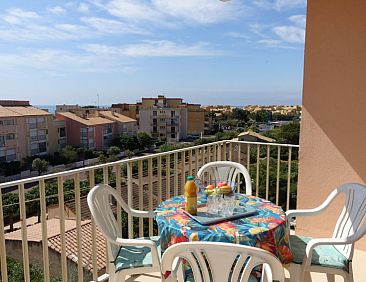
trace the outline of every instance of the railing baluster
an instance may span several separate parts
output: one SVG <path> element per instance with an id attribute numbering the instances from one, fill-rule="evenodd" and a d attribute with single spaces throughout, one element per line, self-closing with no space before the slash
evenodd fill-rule
<path id="1" fill-rule="evenodd" d="M 153 165 L 152 158 L 149 158 L 148 161 L 148 178 L 149 196 L 149 210 L 153 210 L 153 183 L 152 179 L 153 173 Z M 153 236 L 153 219 L 151 218 L 149 218 L 149 236 Z"/>
<path id="2" fill-rule="evenodd" d="M 48 282 L 50 279 L 49 263 L 48 246 L 47 226 L 46 205 L 45 185 L 45 181 L 43 179 L 39 181 L 39 187 L 40 203 L 41 217 L 42 239 L 43 262 L 44 281 Z"/>
<path id="3" fill-rule="evenodd" d="M 269 194 L 269 174 L 270 158 L 270 147 L 268 144 L 267 149 L 267 154 L 266 171 L 266 200 L 268 200 Z"/>
<path id="4" fill-rule="evenodd" d="M 215 145 L 217 144 L 213 145 L 213 151 L 214 157 L 213 155 L 213 160 L 216 161 L 218 160 L 217 153 L 217 145 Z"/>
<path id="5" fill-rule="evenodd" d="M 82 282 L 83 280 L 83 263 L 82 246 L 82 242 L 81 238 L 82 234 L 81 227 L 81 214 L 80 193 L 80 176 L 77 172 L 74 178 L 75 198 L 76 218 L 77 243 L 77 255 L 78 259 L 77 263 L 78 271 L 78 281 Z"/>
<path id="6" fill-rule="evenodd" d="M 250 161 L 251 151 L 251 147 L 249 143 L 247 145 L 247 169 L 250 175 Z"/>
<path id="7" fill-rule="evenodd" d="M 138 185 L 139 203 L 139 208 L 140 210 L 144 210 L 143 201 L 144 201 L 143 192 L 143 162 L 144 161 L 140 160 L 138 162 Z M 144 235 L 144 222 L 143 218 L 140 217 L 139 220 L 139 237 L 143 237 Z"/>
<path id="8" fill-rule="evenodd" d="M 28 244 L 27 233 L 27 224 L 25 200 L 24 184 L 23 183 L 18 185 L 19 195 L 20 215 L 21 227 L 22 241 L 23 261 L 24 281 L 26 282 L 30 282 L 30 277 L 29 256 Z"/>
<path id="9" fill-rule="evenodd" d="M 61 262 L 62 276 L 62 280 L 63 282 L 67 282 L 68 281 L 67 264 L 66 249 L 65 228 L 64 202 L 63 181 L 62 175 L 57 178 L 58 184 L 58 199 L 59 203 L 60 219 L 60 227 L 61 247 Z"/>
<path id="10" fill-rule="evenodd" d="M 205 153 L 206 147 L 205 146 L 201 148 L 201 154 L 202 166 L 206 164 Z"/>
<path id="11" fill-rule="evenodd" d="M 222 149 L 223 143 L 220 142 L 218 145 L 218 151 L 217 149 L 218 152 L 217 161 L 221 161 L 222 159 Z"/>
<path id="12" fill-rule="evenodd" d="M 97 257 L 97 253 L 96 234 L 96 224 L 94 219 L 92 216 L 91 220 L 92 228 L 92 256 L 93 276 L 93 280 L 96 281 L 97 281 L 98 275 Z M 89 172 L 89 178 L 90 188 L 93 188 L 95 185 L 95 178 L 94 169 L 91 169 Z"/>
<path id="13" fill-rule="evenodd" d="M 122 197 L 122 181 L 121 166 L 122 165 L 118 164 L 113 168 L 115 169 L 116 187 L 117 194 Z M 122 216 L 121 207 L 117 202 L 117 223 L 119 230 L 122 230 Z"/>
<path id="14" fill-rule="evenodd" d="M 179 191 L 180 191 L 179 194 L 183 194 L 183 186 L 186 180 L 185 172 L 186 168 L 185 163 L 185 152 L 184 150 L 181 154 L 181 160 L 182 158 L 181 167 L 181 184 L 179 188 L 180 188 Z"/>
<path id="15" fill-rule="evenodd" d="M 157 159 L 157 175 L 158 179 L 157 184 L 158 204 L 160 204 L 162 201 L 162 158 L 160 155 Z"/>
<path id="16" fill-rule="evenodd" d="M 231 141 L 229 144 L 229 161 L 232 161 L 233 159 L 233 153 L 232 155 L 233 152 L 232 151 L 233 149 Z"/>
<path id="17" fill-rule="evenodd" d="M 173 169 L 174 181 L 174 196 L 177 196 L 178 194 L 178 175 L 179 177 L 178 168 L 178 153 L 174 153 L 174 165 Z"/>
<path id="18" fill-rule="evenodd" d="M 7 282 L 8 280 L 7 266 L 6 259 L 6 249 L 4 231 L 4 218 L 3 213 L 2 194 L 2 190 L 0 187 L 0 251 L 1 249 L 0 254 L 1 270 L 2 282 Z"/>
<path id="19" fill-rule="evenodd" d="M 132 207 L 132 165 L 132 161 L 129 161 L 127 164 L 127 203 L 129 207 Z M 131 239 L 133 238 L 133 218 L 131 214 L 128 214 L 128 238 Z"/>
<path id="20" fill-rule="evenodd" d="M 242 156 L 241 148 L 241 144 L 239 143 L 237 144 L 238 148 L 238 162 L 241 163 L 242 163 L 241 154 Z"/>
<path id="21" fill-rule="evenodd" d="M 292 147 L 289 147 L 288 154 L 289 152 L 288 159 L 288 167 L 287 184 L 287 193 L 286 206 L 286 210 L 289 210 L 290 202 L 290 197 L 291 179 L 291 170 L 292 152 Z"/>
<path id="22" fill-rule="evenodd" d="M 103 167 L 103 183 L 108 185 L 109 184 L 108 171 L 108 167 Z"/>
<path id="23" fill-rule="evenodd" d="M 258 198 L 259 190 L 259 175 L 260 159 L 260 146 L 258 143 L 257 148 L 257 159 L 256 176 L 256 195 Z"/>
<path id="24" fill-rule="evenodd" d="M 276 205 L 279 205 L 279 188 L 280 172 L 280 160 L 281 146 L 276 147 L 278 148 L 277 157 L 277 170 L 276 187 Z"/>
<path id="25" fill-rule="evenodd" d="M 195 174 L 197 175 L 199 168 L 199 150 L 197 147 L 195 150 Z"/>
<path id="26" fill-rule="evenodd" d="M 193 175 L 192 159 L 193 158 L 192 149 L 190 149 L 189 152 L 189 175 Z"/>
<path id="27" fill-rule="evenodd" d="M 166 157 L 166 199 L 169 199 L 171 196 L 170 190 L 171 188 L 171 158 L 169 153 Z"/>

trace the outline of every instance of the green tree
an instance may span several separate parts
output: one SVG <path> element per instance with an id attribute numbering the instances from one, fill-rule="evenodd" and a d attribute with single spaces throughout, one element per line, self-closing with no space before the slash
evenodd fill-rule
<path id="1" fill-rule="evenodd" d="M 9 193 L 4 194 L 2 195 L 3 209 L 4 213 L 8 216 L 8 220 L 10 228 L 10 232 L 14 230 L 14 219 L 19 213 L 19 199 L 18 194 L 9 192 Z"/>
<path id="2" fill-rule="evenodd" d="M 125 150 L 125 156 L 128 158 L 132 158 L 134 156 L 134 152 L 130 150 Z"/>
<path id="3" fill-rule="evenodd" d="M 133 150 L 138 149 L 139 145 L 136 137 L 126 134 L 122 134 L 119 139 L 119 143 L 122 150 Z"/>
<path id="4" fill-rule="evenodd" d="M 38 158 L 37 158 L 33 160 L 32 165 L 32 169 L 37 171 L 39 176 L 41 173 L 46 172 L 48 168 L 48 162 L 45 160 Z"/>
<path id="5" fill-rule="evenodd" d="M 149 148 L 151 147 L 153 143 L 153 139 L 145 132 L 140 132 L 137 134 L 137 138 L 139 145 L 139 147 L 140 149 Z"/>
<path id="6" fill-rule="evenodd" d="M 108 159 L 104 154 L 100 154 L 98 157 L 99 163 L 105 163 L 109 160 Z"/>
<path id="7" fill-rule="evenodd" d="M 240 121 L 245 123 L 249 121 L 249 116 L 247 111 L 240 108 L 234 108 L 232 112 L 232 118 Z"/>
<path id="8" fill-rule="evenodd" d="M 119 147 L 115 146 L 111 146 L 111 148 L 110 146 L 107 153 L 109 157 L 108 156 L 108 161 L 117 161 L 118 159 L 118 155 L 119 155 L 121 151 Z"/>
<path id="9" fill-rule="evenodd" d="M 296 122 L 292 122 L 294 123 L 287 124 L 269 131 L 264 134 L 265 136 L 276 139 L 276 141 L 280 143 L 293 144 L 299 144 L 300 127 L 300 123 Z"/>
<path id="10" fill-rule="evenodd" d="M 64 158 L 67 163 L 71 163 L 76 161 L 78 157 L 78 155 L 75 149 L 71 146 L 66 146 L 61 152 L 61 156 Z"/>

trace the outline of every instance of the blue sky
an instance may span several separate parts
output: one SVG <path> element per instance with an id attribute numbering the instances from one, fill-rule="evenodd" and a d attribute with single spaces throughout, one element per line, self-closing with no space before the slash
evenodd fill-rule
<path id="1" fill-rule="evenodd" d="M 258 104 L 301 104 L 306 4 L 305 0 L 233 0 L 226 2 L 215 0 L 122 0 L 48 1 L 44 0 L 30 1 L 0 1 L 0 67 L 1 99 L 26 99 L 37 105 L 64 103 L 95 104 L 99 93 L 101 104 L 106 105 L 117 102 L 135 102 L 141 98 L 163 94 L 169 97 L 183 97 L 186 101 L 204 104 L 230 104 L 235 105 Z"/>

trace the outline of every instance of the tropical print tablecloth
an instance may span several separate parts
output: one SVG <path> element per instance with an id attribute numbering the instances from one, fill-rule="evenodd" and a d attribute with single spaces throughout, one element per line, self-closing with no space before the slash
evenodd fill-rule
<path id="1" fill-rule="evenodd" d="M 256 209 L 256 213 L 252 216 L 231 221 L 226 221 L 209 226 L 205 226 L 200 224 L 183 212 L 184 204 L 184 196 L 177 196 L 165 201 L 157 208 L 155 218 L 158 224 L 161 238 L 161 247 L 163 251 L 172 245 L 180 242 L 195 241 L 210 241 L 235 243 L 262 248 L 272 253 L 280 259 L 282 263 L 286 264 L 292 262 L 292 255 L 289 248 L 289 239 L 286 230 L 286 225 L 285 214 L 281 207 L 263 199 L 257 197 L 238 194 L 235 196 L 239 199 L 241 204 L 250 205 Z M 203 204 L 207 201 L 203 195 L 199 195 L 198 204 Z"/>

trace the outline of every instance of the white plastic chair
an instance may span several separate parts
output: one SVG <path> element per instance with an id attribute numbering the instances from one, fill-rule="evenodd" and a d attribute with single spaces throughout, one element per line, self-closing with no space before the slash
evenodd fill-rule
<path id="1" fill-rule="evenodd" d="M 140 274 L 152 272 L 160 272 L 160 264 L 159 237 L 153 237 L 150 239 L 143 238 L 139 239 L 122 239 L 122 230 L 119 229 L 114 215 L 112 209 L 110 200 L 111 196 L 116 199 L 117 203 L 121 206 L 123 210 L 133 217 L 154 218 L 154 211 L 140 211 L 132 209 L 126 204 L 116 190 L 108 185 L 100 184 L 90 190 L 87 199 L 88 205 L 92 215 L 96 223 L 100 228 L 104 235 L 107 241 L 109 268 L 109 281 L 125 281 L 125 276 L 128 275 Z"/>
<path id="2" fill-rule="evenodd" d="M 215 282 L 230 281 L 238 281 L 245 282 L 250 281 L 251 273 L 254 267 L 263 265 L 262 276 L 261 281 L 285 281 L 284 270 L 280 261 L 273 255 L 267 251 L 258 248 L 247 246 L 227 243 L 211 242 L 187 242 L 173 245 L 166 250 L 163 255 L 161 264 L 162 268 L 162 273 L 171 272 L 169 277 L 171 281 L 178 281 L 176 268 L 183 259 L 187 261 L 192 269 L 195 282 L 211 281 Z"/>
<path id="3" fill-rule="evenodd" d="M 214 161 L 216 162 L 211 162 L 204 165 L 200 168 L 197 174 L 197 178 L 203 180 L 204 173 L 208 173 L 208 174 L 212 180 L 226 180 L 233 183 L 237 182 L 238 175 L 243 174 L 245 181 L 245 188 L 246 186 L 245 193 L 247 195 L 252 195 L 252 190 L 251 179 L 249 174 L 246 168 L 241 164 L 236 162 L 226 161 Z"/>
<path id="4" fill-rule="evenodd" d="M 290 265 L 289 270 L 292 277 L 290 281 L 303 281 L 305 276 L 309 276 L 311 272 L 316 272 L 327 273 L 328 281 L 334 281 L 334 275 L 341 275 L 346 282 L 353 281 L 352 264 L 352 260 L 355 242 L 366 234 L 366 221 L 364 219 L 366 212 L 366 186 L 354 183 L 348 183 L 342 185 L 333 191 L 323 203 L 317 208 L 304 210 L 290 210 L 286 212 L 288 222 L 294 217 L 303 216 L 312 216 L 322 213 L 339 194 L 345 194 L 345 199 L 344 206 L 336 224 L 332 238 L 321 238 L 313 239 L 313 238 L 290 235 L 290 246 L 294 256 L 294 263 Z"/>

